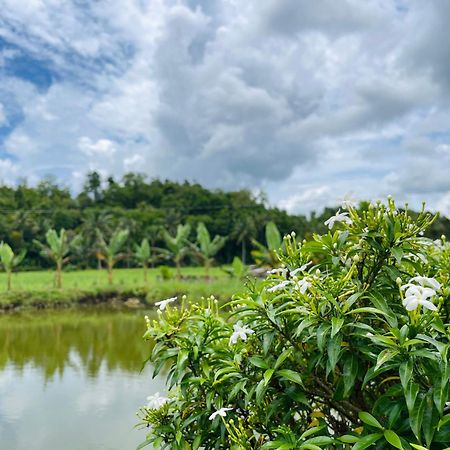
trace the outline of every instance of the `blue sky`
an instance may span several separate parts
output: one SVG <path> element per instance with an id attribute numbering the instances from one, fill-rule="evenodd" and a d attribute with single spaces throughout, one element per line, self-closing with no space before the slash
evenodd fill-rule
<path id="1" fill-rule="evenodd" d="M 266 192 L 271 203 L 294 212 L 307 212 L 337 203 L 344 198 L 379 199 L 390 194 L 417 207 L 425 200 L 429 206 L 450 216 L 450 46 L 447 28 L 450 17 L 450 2 L 443 0 L 420 1 L 384 0 L 316 0 L 99 0 L 94 2 L 74 0 L 3 0 L 0 16 L 0 180 L 11 185 L 25 177 L 31 185 L 46 175 L 52 175 L 75 191 L 81 187 L 85 173 L 92 170 L 119 177 L 128 171 L 140 171 L 151 177 L 194 180 L 213 188 L 235 189 L 245 187 Z"/>

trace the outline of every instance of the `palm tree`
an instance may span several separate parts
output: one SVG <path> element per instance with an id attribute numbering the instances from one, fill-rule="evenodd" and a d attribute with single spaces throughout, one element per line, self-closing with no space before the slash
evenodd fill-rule
<path id="1" fill-rule="evenodd" d="M 191 244 L 191 248 L 193 248 L 195 255 L 202 261 L 205 268 L 205 275 L 207 279 L 209 276 L 209 269 L 211 264 L 214 260 L 214 257 L 217 253 L 224 245 L 227 239 L 226 237 L 221 236 L 217 235 L 211 240 L 210 234 L 207 228 L 203 222 L 199 222 L 197 228 L 197 244 Z"/>
<path id="2" fill-rule="evenodd" d="M 111 286 L 113 282 L 113 267 L 119 260 L 124 258 L 125 254 L 120 252 L 127 240 L 129 233 L 129 229 L 116 229 L 109 240 L 110 241 L 105 240 L 103 233 L 99 230 L 97 230 L 97 234 L 99 249 L 96 257 L 100 260 L 105 260 L 107 264 L 108 276 L 108 281 Z"/>
<path id="3" fill-rule="evenodd" d="M 41 248 L 41 254 L 46 257 L 54 261 L 56 268 L 54 283 L 56 288 L 62 288 L 62 269 L 64 264 L 71 259 L 68 255 L 70 251 L 81 244 L 81 235 L 75 235 L 71 240 L 63 227 L 58 234 L 54 229 L 48 230 L 45 236 L 46 238 L 47 246 L 37 241 L 34 242 Z"/>
<path id="4" fill-rule="evenodd" d="M 241 259 L 243 264 L 246 265 L 247 243 L 251 241 L 255 236 L 257 231 L 255 221 L 253 217 L 246 215 L 248 216 L 239 217 L 235 222 L 231 233 L 231 237 L 235 239 L 237 244 L 241 244 Z"/>
<path id="5" fill-rule="evenodd" d="M 87 210 L 81 226 L 81 234 L 83 235 L 84 251 L 86 264 L 89 268 L 92 256 L 97 257 L 97 229 L 106 234 L 111 234 L 111 224 L 113 221 L 113 216 L 109 213 L 105 211 Z M 101 270 L 101 261 L 97 258 L 97 268 Z"/>
<path id="6" fill-rule="evenodd" d="M 10 246 L 2 241 L 0 244 L 0 256 L 1 262 L 7 275 L 7 291 L 11 290 L 11 280 L 13 269 L 20 264 L 23 260 L 26 254 L 26 250 L 24 249 L 16 256 Z"/>
<path id="7" fill-rule="evenodd" d="M 283 241 L 280 234 L 278 228 L 275 223 L 270 221 L 266 224 L 265 231 L 266 242 L 266 246 L 253 239 L 252 242 L 256 248 L 251 253 L 255 260 L 258 265 L 267 265 L 271 267 L 276 267 L 279 263 L 276 253 L 283 245 Z"/>
<path id="8" fill-rule="evenodd" d="M 134 255 L 135 258 L 144 269 L 144 278 L 145 284 L 148 284 L 148 264 L 151 259 L 151 250 L 150 245 L 148 239 L 144 238 L 140 245 L 135 244 L 135 248 Z"/>
<path id="9" fill-rule="evenodd" d="M 166 244 L 167 249 L 159 249 L 161 253 L 166 254 L 166 256 L 174 261 L 176 267 L 177 273 L 177 278 L 181 280 L 181 262 L 188 252 L 190 248 L 189 244 L 188 239 L 191 229 L 190 224 L 179 224 L 177 228 L 175 236 L 172 236 L 165 230 L 162 231 L 162 236 Z"/>

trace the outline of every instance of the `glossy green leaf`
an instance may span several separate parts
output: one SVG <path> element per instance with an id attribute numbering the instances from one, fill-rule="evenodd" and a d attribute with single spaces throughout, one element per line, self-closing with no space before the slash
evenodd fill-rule
<path id="1" fill-rule="evenodd" d="M 394 431 L 390 430 L 385 430 L 384 432 L 384 436 L 387 442 L 397 449 L 403 450 L 403 447 L 401 441 L 399 437 Z"/>
<path id="2" fill-rule="evenodd" d="M 361 421 L 371 426 L 376 428 L 383 429 L 383 427 L 380 423 L 374 416 L 367 412 L 361 411 L 358 415 Z"/>

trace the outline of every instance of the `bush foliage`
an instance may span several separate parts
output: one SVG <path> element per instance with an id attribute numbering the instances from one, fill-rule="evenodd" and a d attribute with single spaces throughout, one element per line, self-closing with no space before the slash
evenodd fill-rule
<path id="1" fill-rule="evenodd" d="M 338 214 L 326 224 L 331 228 L 327 234 L 314 236 L 309 242 L 298 242 L 294 234 L 285 236 L 283 250 L 279 255 L 281 266 L 270 273 L 262 285 L 249 284 L 247 294 L 233 298 L 226 310 L 220 311 L 213 296 L 197 306 L 183 299 L 180 309 L 169 304 L 154 323 L 147 320 L 146 338 L 155 342 L 150 359 L 156 373 L 167 370 L 168 397 L 154 397 L 139 413 L 142 425 L 151 427 L 142 447 L 152 444 L 157 448 L 186 449 L 366 449 L 445 449 L 450 445 L 449 360 L 450 339 L 449 306 L 450 246 L 444 238 L 434 242 L 422 236 L 435 218 L 424 212 L 413 220 L 406 210 L 398 210 L 390 197 L 387 204 L 369 205 L 363 212 L 347 205 L 347 212 Z"/>

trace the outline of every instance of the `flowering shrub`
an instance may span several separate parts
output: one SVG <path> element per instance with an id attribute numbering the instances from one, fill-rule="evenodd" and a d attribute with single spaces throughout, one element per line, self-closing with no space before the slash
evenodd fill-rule
<path id="1" fill-rule="evenodd" d="M 154 323 L 148 322 L 145 337 L 155 342 L 150 359 L 157 372 L 168 369 L 168 397 L 139 410 L 141 424 L 150 427 L 147 438 L 140 448 L 152 443 L 157 448 L 186 449 L 366 449 L 444 449 L 450 446 L 450 405 L 449 401 L 450 355 L 449 297 L 450 247 L 444 239 L 434 242 L 421 236 L 435 218 L 423 212 L 414 220 L 389 199 L 387 206 L 378 203 L 361 212 L 349 205 L 326 223 L 331 231 L 308 242 L 298 242 L 294 234 L 285 237 L 283 254 L 279 254 L 281 267 L 273 270 L 262 284 L 249 283 L 247 293 L 234 298 L 221 313 L 213 296 L 202 305 L 189 304 L 184 297 L 180 309 L 167 304 Z"/>

